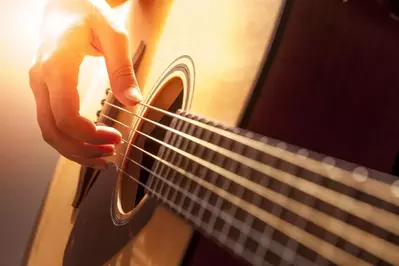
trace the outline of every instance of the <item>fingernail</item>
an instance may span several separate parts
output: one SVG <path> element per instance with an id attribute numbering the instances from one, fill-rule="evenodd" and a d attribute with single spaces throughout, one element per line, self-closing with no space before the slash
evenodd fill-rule
<path id="1" fill-rule="evenodd" d="M 127 90 L 126 90 L 124 94 L 127 99 L 132 100 L 137 102 L 141 102 L 142 100 L 142 96 L 140 90 L 137 88 L 131 88 Z"/>

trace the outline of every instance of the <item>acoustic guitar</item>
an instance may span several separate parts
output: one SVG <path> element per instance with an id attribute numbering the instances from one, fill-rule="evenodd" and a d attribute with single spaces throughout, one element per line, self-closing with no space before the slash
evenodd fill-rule
<path id="1" fill-rule="evenodd" d="M 144 96 L 143 102 L 134 107 L 123 106 L 114 97 L 110 88 L 104 97 L 108 82 L 106 71 L 95 76 L 82 107 L 83 115 L 95 119 L 97 107 L 101 106 L 97 121 L 121 130 L 124 141 L 110 159 L 108 169 L 101 171 L 81 166 L 64 158 L 60 159 L 44 202 L 26 257 L 26 266 L 157 265 L 399 265 L 399 184 L 395 162 L 399 145 L 399 67 L 399 28 L 393 7 L 387 1 L 359 0 L 302 0 L 294 1 L 272 0 L 158 0 L 136 0 L 127 4 L 130 11 L 126 20 L 134 56 L 133 60 L 138 80 Z"/>

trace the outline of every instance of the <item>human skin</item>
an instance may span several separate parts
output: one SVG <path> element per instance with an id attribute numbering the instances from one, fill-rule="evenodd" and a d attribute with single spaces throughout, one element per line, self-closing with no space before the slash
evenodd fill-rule
<path id="1" fill-rule="evenodd" d="M 29 72 L 30 86 L 35 98 L 37 108 L 37 119 L 42 133 L 43 139 L 63 156 L 78 163 L 100 169 L 104 169 L 108 166 L 104 158 L 114 153 L 115 145 L 121 143 L 121 134 L 116 129 L 102 125 L 97 125 L 79 114 L 79 97 L 77 89 L 79 69 L 85 55 L 104 56 L 112 90 L 116 98 L 125 105 L 133 106 L 143 99 L 142 98 L 132 66 L 130 48 L 126 30 L 113 19 L 111 7 L 103 0 L 53 0 L 48 2 L 43 13 L 43 18 L 40 33 L 40 43 Z"/>

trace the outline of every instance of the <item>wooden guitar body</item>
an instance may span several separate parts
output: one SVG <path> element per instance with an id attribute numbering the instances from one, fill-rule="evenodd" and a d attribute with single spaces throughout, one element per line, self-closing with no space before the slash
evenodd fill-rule
<path id="1" fill-rule="evenodd" d="M 164 1 L 132 1 L 131 14 L 127 24 L 131 39 L 132 51 L 135 51 L 143 40 L 146 44 L 146 50 L 139 68 L 136 74 L 146 102 L 167 110 L 180 93 L 184 92 L 180 108 L 220 121 L 231 126 L 237 126 L 257 78 L 280 17 L 284 1 L 245 0 L 207 1 L 166 0 Z M 131 201 L 124 211 L 127 216 L 134 204 L 136 184 L 132 181 L 119 178 L 114 166 L 100 174 L 77 212 L 71 205 L 77 186 L 80 166 L 63 158 L 59 162 L 48 192 L 29 255 L 28 265 L 177 265 L 181 262 L 192 235 L 192 227 L 162 207 L 155 207 L 153 202 L 146 200 L 128 224 L 120 227 L 113 224 L 109 213 L 115 186 L 126 192 L 125 201 Z M 86 97 L 90 98 L 90 106 L 84 106 L 85 114 L 93 119 L 103 94 L 104 89 L 108 87 L 105 71 L 102 81 L 96 81 Z M 119 112 L 117 119 L 125 124 L 135 124 L 127 113 Z M 129 136 L 129 130 L 115 123 L 116 128 L 121 131 L 126 140 Z M 120 157 L 115 156 L 114 164 L 118 165 L 122 162 Z M 134 112 L 139 108 L 129 108 Z"/>
<path id="2" fill-rule="evenodd" d="M 281 0 L 203 0 L 199 1 L 177 0 L 160 1 L 138 0 L 130 3 L 127 23 L 133 52 L 144 41 L 146 48 L 136 73 L 146 104 L 175 113 L 179 109 L 222 123 L 227 126 L 243 128 L 313 150 L 387 172 L 391 172 L 399 145 L 399 126 L 387 119 L 399 116 L 398 97 L 399 76 L 393 65 L 399 57 L 399 49 L 394 49 L 389 43 L 399 44 L 398 25 L 380 10 L 375 10 L 376 3 L 371 0 L 362 5 L 354 1 L 347 6 L 340 1 L 328 0 L 285 1 Z M 118 111 L 113 126 L 122 132 L 125 143 L 119 146 L 108 170 L 100 172 L 77 209 L 72 207 L 79 179 L 80 166 L 63 158 L 59 162 L 43 206 L 27 257 L 27 266 L 54 265 L 76 266 L 81 265 L 244 265 L 243 261 L 194 229 L 191 223 L 181 218 L 149 196 L 137 182 L 126 176 L 123 171 L 145 183 L 148 177 L 138 165 L 130 164 L 126 158 L 130 158 L 151 169 L 153 162 L 147 160 L 129 144 L 157 153 L 159 147 L 153 146 L 140 134 L 133 132 L 132 128 L 162 139 L 162 132 L 158 132 L 153 124 L 145 122 L 140 116 L 167 125 L 166 116 L 138 105 Z M 108 86 L 107 74 L 104 67 L 89 88 L 82 109 L 83 115 L 94 119 L 104 91 Z M 383 44 L 382 48 L 375 42 L 366 42 L 366 36 L 378 36 Z M 368 55 L 369 61 L 359 64 L 358 60 Z M 359 55 L 349 58 L 356 50 Z M 379 51 L 380 57 L 370 55 Z M 369 70 L 377 64 L 381 68 Z"/>

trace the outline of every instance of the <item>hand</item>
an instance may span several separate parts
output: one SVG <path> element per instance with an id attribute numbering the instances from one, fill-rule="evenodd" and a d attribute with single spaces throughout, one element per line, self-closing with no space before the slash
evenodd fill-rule
<path id="1" fill-rule="evenodd" d="M 29 73 L 31 88 L 35 97 L 37 108 L 37 118 L 44 140 L 65 157 L 81 164 L 103 169 L 107 167 L 104 157 L 114 154 L 115 144 L 121 143 L 121 135 L 116 129 L 100 125 L 96 125 L 79 114 L 79 96 L 77 90 L 79 68 L 85 55 L 104 55 L 112 90 L 117 99 L 125 105 L 134 105 L 141 101 L 141 96 L 132 66 L 128 37 L 122 26 L 116 24 L 112 18 L 112 10 L 104 0 L 55 0 L 48 3 L 44 11 L 40 37 L 41 41 Z"/>

